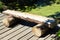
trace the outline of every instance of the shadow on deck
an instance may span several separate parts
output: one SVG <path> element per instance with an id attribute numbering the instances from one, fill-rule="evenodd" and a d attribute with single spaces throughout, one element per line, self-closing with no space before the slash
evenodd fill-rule
<path id="1" fill-rule="evenodd" d="M 36 25 L 37 23 L 26 21 L 22 19 L 15 18 L 15 20 L 13 24 L 9 26 L 9 28 L 13 28 L 18 24 L 24 25 L 25 26 L 32 27 Z"/>

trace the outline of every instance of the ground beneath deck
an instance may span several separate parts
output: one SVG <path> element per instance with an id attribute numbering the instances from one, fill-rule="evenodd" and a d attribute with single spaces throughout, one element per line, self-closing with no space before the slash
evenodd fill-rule
<path id="1" fill-rule="evenodd" d="M 53 36 L 55 36 L 56 29 L 55 31 L 55 29 L 51 31 L 50 30 L 46 32 L 46 34 L 39 38 L 35 36 L 34 35 L 31 31 L 32 29 L 33 28 L 27 25 L 19 24 L 14 25 L 14 27 L 12 26 L 10 26 L 10 28 L 5 27 L 2 22 L 2 21 L 5 17 L 5 15 L 0 13 L 0 40 L 51 40 Z M 23 23 L 25 23 L 24 21 Z M 27 24 L 29 24 L 28 22 Z"/>

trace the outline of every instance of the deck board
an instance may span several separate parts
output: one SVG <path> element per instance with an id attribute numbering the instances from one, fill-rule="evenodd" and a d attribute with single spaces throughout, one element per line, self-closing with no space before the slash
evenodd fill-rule
<path id="1" fill-rule="evenodd" d="M 56 35 L 54 34 L 50 35 L 49 33 L 47 36 L 38 38 L 39 37 L 33 36 L 35 35 L 31 32 L 32 28 L 32 27 L 27 26 L 20 24 L 15 25 L 13 28 L 8 28 L 3 25 L 2 21 L 6 16 L 7 15 L 3 16 L 5 15 L 0 13 L 0 40 L 51 40 L 51 37 Z"/>
<path id="2" fill-rule="evenodd" d="M 0 31 L 0 35 L 5 32 L 9 31 L 11 28 L 7 28 L 5 27 L 4 29 Z"/>
<path id="3" fill-rule="evenodd" d="M 29 28 L 23 32 L 16 35 L 12 38 L 9 40 L 16 40 L 22 37 L 27 34 L 31 31 L 31 28 Z"/>
<path id="4" fill-rule="evenodd" d="M 38 37 L 34 36 L 33 36 L 28 40 L 38 40 Z"/>
<path id="5" fill-rule="evenodd" d="M 18 39 L 19 40 L 27 40 L 31 37 L 33 36 L 32 32 L 29 32 L 28 34 L 23 37 Z"/>
<path id="6" fill-rule="evenodd" d="M 52 37 L 56 36 L 54 35 L 56 34 L 52 34 L 51 36 L 44 40 L 52 40 Z"/>
<path id="7" fill-rule="evenodd" d="M 22 29 L 15 31 L 15 32 L 10 34 L 1 40 L 5 39 L 8 40 L 10 38 L 11 38 L 20 32 L 23 31 L 24 28 L 20 28 Z M 25 28 L 26 30 L 26 27 Z"/>
<path id="8" fill-rule="evenodd" d="M 0 35 L 1 36 L 0 39 L 5 38 L 3 37 L 7 36 L 12 33 L 21 28 L 21 26 L 16 26 L 16 27 Z"/>

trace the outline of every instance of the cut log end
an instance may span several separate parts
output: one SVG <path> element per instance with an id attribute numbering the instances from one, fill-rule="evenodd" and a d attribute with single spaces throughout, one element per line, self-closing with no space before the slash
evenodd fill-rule
<path id="1" fill-rule="evenodd" d="M 9 27 L 12 23 L 13 25 L 14 19 L 15 18 L 11 16 L 7 16 L 6 18 L 2 20 L 2 21 L 4 25 L 4 26 Z"/>
<path id="2" fill-rule="evenodd" d="M 4 18 L 6 19 L 2 19 L 4 20 L 2 21 L 4 25 L 4 26 L 9 27 L 9 23 L 7 18 Z"/>
<path id="3" fill-rule="evenodd" d="M 45 33 L 46 29 L 43 29 L 43 30 L 40 28 L 38 28 L 44 24 L 38 24 L 32 28 L 32 31 L 35 36 L 39 37 L 43 35 Z"/>
<path id="4" fill-rule="evenodd" d="M 34 27 L 33 26 L 32 31 L 36 37 L 37 36 L 40 37 L 43 33 L 41 29 Z"/>

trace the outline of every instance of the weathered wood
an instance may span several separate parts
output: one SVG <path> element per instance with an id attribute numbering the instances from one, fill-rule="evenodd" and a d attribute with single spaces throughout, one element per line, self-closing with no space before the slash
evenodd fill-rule
<path id="1" fill-rule="evenodd" d="M 37 23 L 46 22 L 46 20 L 50 19 L 49 18 L 41 16 L 39 16 L 31 14 L 21 12 L 17 11 L 9 10 L 3 11 L 4 14 L 8 14 L 18 18 L 26 20 Z"/>
<path id="2" fill-rule="evenodd" d="M 11 28 L 11 30 L 6 31 L 4 33 L 0 35 L 0 40 L 2 39 L 3 40 L 3 38 L 6 38 L 7 37 L 7 39 L 4 39 L 4 40 L 10 40 L 10 39 L 8 39 L 8 38 L 10 38 L 10 36 L 15 35 L 15 36 L 11 37 L 13 38 L 16 37 L 17 35 L 15 35 L 15 32 L 19 35 L 17 38 L 19 37 L 19 39 L 21 34 L 23 35 L 23 37 L 21 36 L 22 39 L 22 38 L 27 36 L 29 39 L 28 40 L 49 40 L 49 37 L 51 39 L 52 36 L 55 37 L 53 36 L 54 34 L 52 34 L 52 36 L 49 34 L 44 37 L 41 37 L 39 38 L 33 35 L 32 37 L 30 37 L 32 34 L 31 35 L 27 33 L 27 34 L 24 35 L 22 34 L 22 31 L 21 34 L 20 33 L 18 34 L 17 31 L 20 32 L 18 31 L 19 30 L 21 29 L 21 27 L 24 28 L 25 26 L 24 25 L 20 25 L 20 24 L 17 25 L 16 26 L 14 26 L 14 28 Z M 6 28 L 7 29 L 4 25 L 1 25 L 1 24 L 3 24 L 3 23 L 0 23 L 0 29 L 5 29 Z M 27 32 L 26 30 L 25 31 L 22 30 L 25 33 Z M 1 19 L 0 21 L 2 21 Z M 3 16 L 1 17 L 2 18 Z M 27 26 L 27 27 L 29 27 Z M 1 32 L 1 30 L 0 31 Z M 5 17 L 4 17 L 5 18 Z M 31 29 L 30 29 L 31 30 Z M 29 31 L 29 30 L 28 30 Z M 25 31 L 26 31 L 26 32 Z M 29 36 L 28 35 L 29 35 Z M 30 38 L 29 37 L 30 37 Z M 12 40 L 12 39 L 11 39 Z M 16 40 L 16 39 L 15 40 Z"/>
<path id="3" fill-rule="evenodd" d="M 43 23 L 44 24 L 38 24 L 32 28 L 32 32 L 37 36 L 39 37 L 45 33 L 49 28 Z"/>
<path id="4" fill-rule="evenodd" d="M 8 27 L 12 24 L 14 23 L 14 17 L 13 17 L 10 15 L 7 16 L 7 17 L 2 20 L 3 24 L 7 27 Z"/>
<path id="5" fill-rule="evenodd" d="M 46 30 L 48 30 L 49 28 L 53 28 L 54 26 L 56 26 L 56 22 L 55 22 L 55 19 L 41 16 L 43 16 L 33 15 L 33 14 L 23 13 L 18 11 L 14 11 L 14 10 L 6 10 L 6 11 L 3 11 L 4 14 L 6 14 L 6 15 L 11 15 L 10 18 L 9 17 L 7 18 L 5 23 L 8 27 L 13 19 L 15 19 L 13 17 L 19 18 L 19 19 L 22 19 L 27 21 L 34 22 L 34 23 L 37 23 L 37 25 L 32 28 L 32 31 L 36 36 L 40 36 L 43 35 L 46 32 Z M 12 16 L 14 16 L 12 17 Z"/>
<path id="6" fill-rule="evenodd" d="M 50 27 L 51 29 L 55 27 L 57 25 L 56 22 L 46 22 L 48 23 L 43 23 L 35 25 L 32 29 L 32 31 L 35 35 L 39 37 L 43 35 L 47 30 L 49 30 Z"/>
<path id="7" fill-rule="evenodd" d="M 42 16 L 35 15 L 26 13 L 21 12 L 12 10 L 8 10 L 1 12 L 8 15 L 11 15 L 18 18 L 32 22 L 38 23 L 39 24 L 43 23 L 43 22 L 47 24 L 50 29 L 53 22 L 54 25 L 55 23 L 55 19 Z M 53 27 L 53 26 L 52 25 L 52 27 Z"/>

